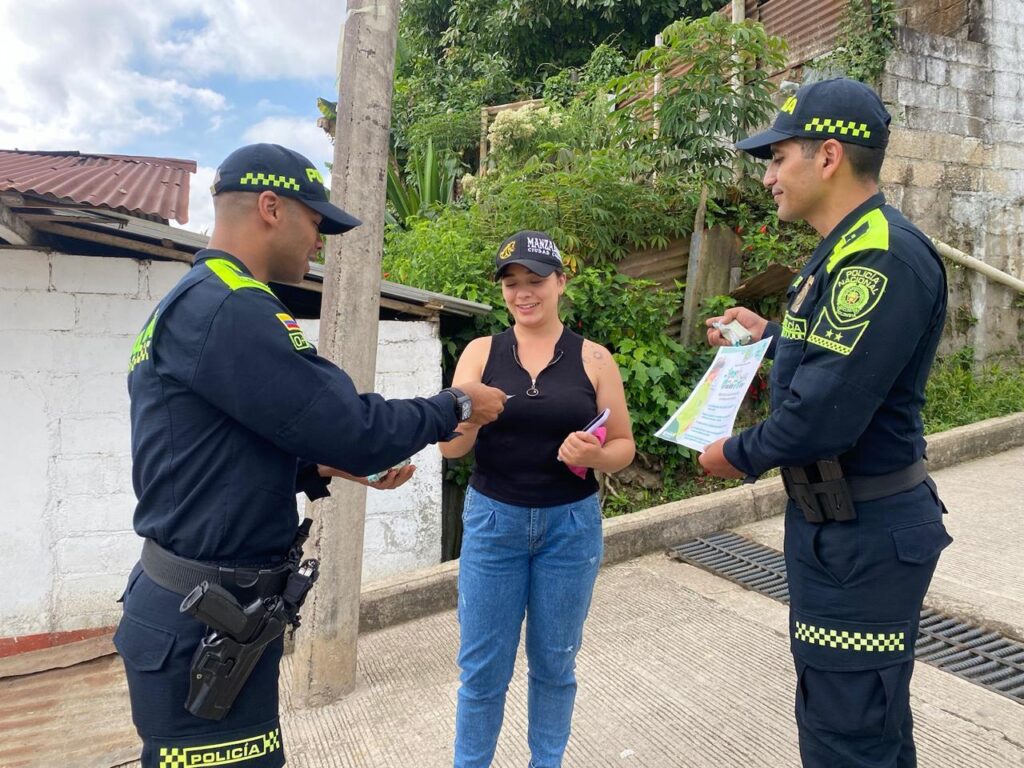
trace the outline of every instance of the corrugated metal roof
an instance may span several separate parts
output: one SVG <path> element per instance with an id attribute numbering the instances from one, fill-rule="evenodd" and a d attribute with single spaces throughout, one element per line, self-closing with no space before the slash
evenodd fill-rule
<path id="1" fill-rule="evenodd" d="M 789 47 L 787 67 L 795 67 L 831 50 L 839 30 L 839 24 L 848 4 L 847 0 L 815 0 L 812 11 L 807 0 L 769 0 L 757 8 L 758 18 L 768 33 L 785 39 Z"/>
<path id="2" fill-rule="evenodd" d="M 188 220 L 190 174 L 198 170 L 195 161 L 124 155 L 89 155 L 75 151 L 39 152 L 0 150 L 0 191 L 12 190 L 25 194 L 41 195 L 57 200 L 158 217 L 166 221 L 173 219 L 184 225 Z"/>

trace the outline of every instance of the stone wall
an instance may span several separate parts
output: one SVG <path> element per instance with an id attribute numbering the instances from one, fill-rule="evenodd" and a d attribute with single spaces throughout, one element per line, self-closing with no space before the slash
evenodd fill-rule
<path id="1" fill-rule="evenodd" d="M 893 132 L 882 179 L 888 198 L 926 232 L 1016 277 L 1024 276 L 1021 247 L 1024 236 L 1024 103 L 1020 100 L 1024 69 L 1024 15 L 1019 0 L 987 0 L 970 4 L 971 16 L 951 35 L 936 35 L 901 27 L 898 50 L 891 55 L 882 84 L 882 96 L 893 115 Z M 980 358 L 1003 352 L 1023 352 L 1024 318 L 1018 294 L 979 275 L 946 262 L 952 287 L 946 349 L 971 344 Z"/>
<path id="2" fill-rule="evenodd" d="M 131 484 L 130 434 L 126 385 L 127 358 L 134 338 L 156 303 L 188 269 L 185 264 L 7 250 L 0 253 L 0 521 L 7 541 L 0 564 L 0 637 L 112 625 L 120 614 L 116 601 L 141 547 L 131 525 L 135 499 Z M 433 447 L 416 458 L 417 479 L 395 492 L 369 492 L 365 568 L 367 579 L 440 561 L 440 456 Z M 440 388 L 440 344 L 436 322 L 381 322 L 378 388 L 393 398 L 435 392 Z"/>

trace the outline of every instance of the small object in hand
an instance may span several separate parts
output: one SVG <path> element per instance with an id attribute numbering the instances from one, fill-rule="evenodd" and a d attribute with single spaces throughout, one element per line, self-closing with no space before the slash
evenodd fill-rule
<path id="1" fill-rule="evenodd" d="M 606 408 L 580 431 L 591 434 L 598 438 L 599 442 L 603 446 L 606 440 L 607 434 L 607 429 L 604 425 L 610 416 L 610 409 Z M 587 468 L 574 465 L 567 465 L 568 469 L 582 479 L 586 478 Z"/>
<path id="2" fill-rule="evenodd" d="M 712 324 L 721 334 L 725 340 L 734 346 L 746 345 L 752 341 L 752 335 L 738 321 L 734 320 L 728 323 L 715 322 Z"/>
<path id="3" fill-rule="evenodd" d="M 411 460 L 408 458 L 393 466 L 388 469 L 377 472 L 370 475 L 365 478 L 369 483 L 376 483 L 382 480 L 390 471 L 399 469 L 410 464 Z"/>

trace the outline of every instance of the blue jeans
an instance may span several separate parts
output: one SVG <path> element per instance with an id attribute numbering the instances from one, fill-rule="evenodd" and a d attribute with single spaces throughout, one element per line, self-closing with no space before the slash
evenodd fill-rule
<path id="1" fill-rule="evenodd" d="M 506 693 L 513 672 L 524 614 L 527 618 L 526 645 L 528 664 L 528 740 L 532 757 L 529 768 L 559 768 L 569 736 L 576 689 L 575 662 L 603 550 L 600 506 L 596 494 L 571 504 L 533 509 L 501 503 L 469 488 L 463 513 L 464 535 L 460 560 L 458 613 L 461 635 L 458 663 L 461 669 L 456 721 L 454 768 L 486 768 L 491 765 L 502 723 Z"/>

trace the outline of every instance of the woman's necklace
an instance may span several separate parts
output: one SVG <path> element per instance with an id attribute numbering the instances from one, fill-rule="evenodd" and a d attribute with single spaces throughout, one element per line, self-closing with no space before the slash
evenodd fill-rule
<path id="1" fill-rule="evenodd" d="M 556 354 L 540 372 L 535 377 L 531 375 L 531 385 L 526 391 L 526 395 L 531 398 L 539 396 L 540 391 L 537 386 L 537 382 L 541 374 L 546 370 L 558 362 L 563 357 L 563 350 L 557 350 Z M 512 349 L 514 358 L 516 362 L 529 377 L 529 372 L 520 360 L 518 353 L 518 344 L 514 344 Z"/>

